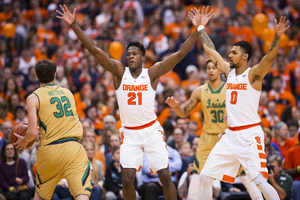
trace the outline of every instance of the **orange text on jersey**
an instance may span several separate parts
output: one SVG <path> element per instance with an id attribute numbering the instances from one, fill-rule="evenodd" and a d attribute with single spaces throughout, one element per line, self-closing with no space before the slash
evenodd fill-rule
<path id="1" fill-rule="evenodd" d="M 130 85 L 124 84 L 123 86 L 123 90 L 126 91 L 148 91 L 148 85 L 144 84 L 146 85 Z"/>
<path id="2" fill-rule="evenodd" d="M 241 83 L 235 84 L 231 83 L 227 83 L 226 88 L 226 89 L 237 90 L 247 90 L 247 83 Z"/>

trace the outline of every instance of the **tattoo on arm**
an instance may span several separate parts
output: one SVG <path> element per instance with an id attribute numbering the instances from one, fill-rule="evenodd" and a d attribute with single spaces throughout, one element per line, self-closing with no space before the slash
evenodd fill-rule
<path id="1" fill-rule="evenodd" d="M 217 60 L 215 63 L 215 67 L 217 68 Z"/>
<path id="2" fill-rule="evenodd" d="M 202 44 L 205 44 L 210 48 L 215 50 L 215 47 L 211 40 L 207 34 L 205 30 L 206 29 L 204 29 L 200 31 L 199 34 L 200 39 Z"/>
<path id="3" fill-rule="evenodd" d="M 276 33 L 273 40 L 273 41 L 268 52 L 269 53 L 274 49 L 278 42 L 280 38 Z"/>
<path id="4" fill-rule="evenodd" d="M 194 102 L 193 100 L 189 100 L 188 102 L 184 107 L 184 113 L 192 111 L 197 105 L 198 104 L 192 105 Z"/>

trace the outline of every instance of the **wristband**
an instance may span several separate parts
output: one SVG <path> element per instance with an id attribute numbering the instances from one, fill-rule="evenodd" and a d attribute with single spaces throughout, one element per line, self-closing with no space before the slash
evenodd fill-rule
<path id="1" fill-rule="evenodd" d="M 204 26 L 203 25 L 199 25 L 197 28 L 198 33 L 199 32 L 203 29 L 204 29 Z"/>
<path id="2" fill-rule="evenodd" d="M 10 192 L 12 192 L 14 188 L 12 185 L 9 189 Z"/>
<path id="3" fill-rule="evenodd" d="M 300 164 L 297 168 L 297 172 L 300 172 Z"/>

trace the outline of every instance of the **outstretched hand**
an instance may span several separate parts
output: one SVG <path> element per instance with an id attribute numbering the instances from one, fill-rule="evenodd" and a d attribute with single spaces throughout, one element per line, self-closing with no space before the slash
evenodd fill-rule
<path id="1" fill-rule="evenodd" d="M 179 104 L 180 103 L 176 100 L 175 99 L 172 95 L 171 97 L 168 97 L 165 102 L 166 103 L 172 108 L 174 108 L 178 106 Z"/>
<path id="2" fill-rule="evenodd" d="M 61 12 L 57 10 L 56 11 L 59 15 L 57 16 L 56 17 L 60 19 L 62 19 L 69 25 L 71 25 L 74 21 L 75 23 L 76 17 L 76 8 L 74 9 L 73 14 L 71 13 L 70 12 L 66 5 L 64 3 L 63 7 L 62 5 L 59 5 L 62 10 L 62 12 Z M 60 14 L 62 16 L 59 16 Z"/>
<path id="3" fill-rule="evenodd" d="M 274 29 L 276 34 L 280 37 L 290 26 L 291 25 L 288 25 L 289 20 L 286 21 L 286 17 L 281 16 L 279 23 L 277 25 L 277 21 L 278 20 L 274 19 L 275 24 Z"/>
<path id="4" fill-rule="evenodd" d="M 200 9 L 196 9 L 195 6 L 188 14 L 188 15 L 192 22 L 194 26 L 199 27 L 197 26 L 201 25 L 205 26 L 208 22 L 213 16 L 212 11 L 213 13 L 213 9 L 208 12 L 209 8 L 209 6 L 206 6 L 205 8 L 204 6 L 201 12 Z"/>

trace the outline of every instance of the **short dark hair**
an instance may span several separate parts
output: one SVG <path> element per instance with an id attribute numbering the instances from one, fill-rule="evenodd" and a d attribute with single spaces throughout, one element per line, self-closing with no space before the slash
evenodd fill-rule
<path id="1" fill-rule="evenodd" d="M 1 162 L 6 162 L 6 158 L 5 151 L 7 145 L 8 147 L 8 145 L 13 143 L 10 142 L 6 142 L 8 143 L 5 143 L 2 147 L 0 155 L 0 158 Z M 13 146 L 15 153 L 14 151 L 14 155 L 13 159 L 15 162 L 18 158 L 18 153 L 17 149 Z"/>
<path id="2" fill-rule="evenodd" d="M 57 65 L 56 62 L 53 61 L 48 59 L 43 59 L 36 63 L 35 67 L 36 73 L 37 76 L 41 84 L 42 83 L 48 83 L 54 80 L 54 75 L 56 72 Z"/>
<path id="3" fill-rule="evenodd" d="M 252 55 L 252 48 L 251 44 L 246 41 L 241 41 L 234 43 L 233 46 L 240 46 L 244 51 L 244 52 L 248 54 L 248 58 L 247 60 L 249 61 Z"/>
<path id="4" fill-rule="evenodd" d="M 120 149 L 120 146 L 114 146 L 112 149 L 112 155 L 114 155 L 116 151 Z"/>
<path id="5" fill-rule="evenodd" d="M 297 127 L 297 131 L 299 129 L 299 125 L 297 121 L 291 119 L 287 121 L 287 124 L 288 128 L 292 126 L 295 127 Z"/>
<path id="6" fill-rule="evenodd" d="M 143 56 L 144 56 L 146 51 L 144 46 L 141 42 L 137 41 L 130 41 L 127 46 L 126 48 L 126 52 L 127 51 L 129 47 L 134 46 L 138 47 L 142 52 Z"/>
<path id="7" fill-rule="evenodd" d="M 282 80 L 281 76 L 276 76 L 272 77 L 272 78 L 271 82 L 273 82 L 273 81 L 278 79 L 279 80 L 280 80 L 282 84 L 283 80 Z"/>

